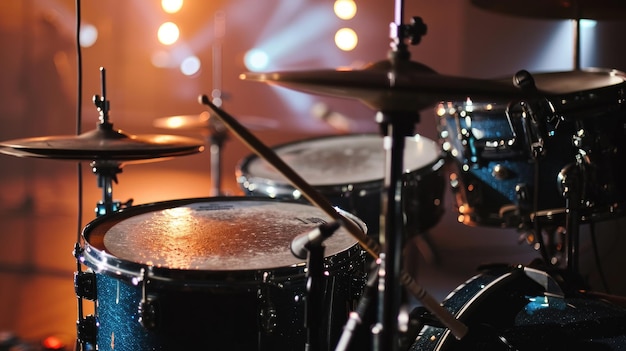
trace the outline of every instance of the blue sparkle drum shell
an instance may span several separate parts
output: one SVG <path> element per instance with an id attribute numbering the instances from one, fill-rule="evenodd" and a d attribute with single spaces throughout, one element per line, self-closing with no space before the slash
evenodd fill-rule
<path id="1" fill-rule="evenodd" d="M 518 265 L 510 266 L 491 267 L 471 278 L 459 286 L 444 299 L 442 305 L 468 327 L 468 333 L 458 341 L 443 325 L 426 318 L 418 328 L 417 336 L 408 351 L 499 350 L 531 350 L 536 351 L 579 350 L 621 350 L 626 344 L 626 310 L 623 306 L 594 296 L 576 292 L 563 293 L 559 281 L 547 272 L 540 269 Z"/>
<path id="2" fill-rule="evenodd" d="M 366 223 L 370 235 L 378 237 L 380 225 L 381 205 L 385 172 L 385 151 L 383 147 L 383 137 L 375 134 L 341 135 L 323 136 L 274 146 L 273 150 L 280 158 L 313 187 L 335 205 L 355 215 Z M 402 177 L 402 199 L 406 236 L 411 237 L 424 232 L 436 225 L 442 217 L 444 210 L 443 200 L 445 185 L 443 152 L 436 142 L 420 135 L 406 137 L 403 163 L 405 171 Z M 301 193 L 290 184 L 287 179 L 269 164 L 255 155 L 249 155 L 238 164 L 236 172 L 238 183 L 248 196 L 264 196 L 273 198 L 306 201 Z"/>
<path id="3" fill-rule="evenodd" d="M 576 165 L 580 164 L 580 179 L 576 181 L 581 200 L 575 203 L 579 209 L 583 222 L 613 218 L 623 214 L 626 203 L 626 185 L 621 179 L 626 169 L 623 161 L 626 157 L 626 74 L 613 70 L 590 69 L 582 71 L 544 73 L 533 75 L 537 88 L 546 93 L 546 99 L 556 111 L 553 117 L 535 116 L 545 131 L 543 138 L 543 154 L 537 156 L 532 152 L 533 147 L 529 125 L 530 118 L 519 105 L 506 101 L 466 101 L 444 102 L 437 107 L 440 137 L 451 162 L 450 185 L 454 195 L 460 222 L 470 225 L 516 227 L 535 220 L 548 224 L 563 225 L 566 211 L 566 189 L 572 190 L 573 186 L 565 187 L 565 180 L 574 182 Z"/>
<path id="4" fill-rule="evenodd" d="M 332 219 L 313 206 L 263 198 L 217 197 L 213 198 L 182 199 L 137 206 L 99 218 L 88 224 L 83 231 L 85 246 L 80 260 L 96 274 L 96 317 L 98 321 L 96 343 L 99 350 L 188 350 L 193 349 L 304 350 L 307 330 L 304 326 L 306 262 L 294 257 L 290 250 L 291 240 L 298 235 L 307 232 Z M 364 252 L 353 237 L 340 227 L 325 243 L 322 315 L 327 317 L 322 324 L 326 347 L 337 342 L 348 315 L 360 296 L 364 283 Z M 355 216 L 340 211 L 366 231 L 365 224 Z"/>

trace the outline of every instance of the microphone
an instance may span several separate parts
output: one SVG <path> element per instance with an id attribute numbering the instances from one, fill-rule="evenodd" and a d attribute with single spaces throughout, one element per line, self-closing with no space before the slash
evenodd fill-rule
<path id="1" fill-rule="evenodd" d="M 326 123 L 333 128 L 342 134 L 346 134 L 351 132 L 352 128 L 352 121 L 348 118 L 342 114 L 331 110 L 327 104 L 321 102 L 317 102 L 312 106 L 310 111 L 313 116 L 314 117 Z"/>
<path id="2" fill-rule="evenodd" d="M 527 70 L 519 70 L 513 77 L 513 84 L 524 92 L 528 96 L 528 100 L 520 102 L 523 110 L 530 119 L 529 130 L 525 130 L 530 143 L 531 151 L 535 156 L 543 155 L 544 152 L 543 147 L 544 141 L 548 136 L 548 123 L 552 124 L 559 119 L 554 108 L 550 101 L 539 93 L 532 76 Z"/>
<path id="3" fill-rule="evenodd" d="M 292 241 L 290 247 L 293 255 L 298 258 L 303 259 L 307 259 L 307 252 L 310 245 L 320 245 L 338 229 L 340 224 L 336 221 L 328 223 L 323 223 L 316 228 L 306 233 L 301 234 L 295 237 Z"/>

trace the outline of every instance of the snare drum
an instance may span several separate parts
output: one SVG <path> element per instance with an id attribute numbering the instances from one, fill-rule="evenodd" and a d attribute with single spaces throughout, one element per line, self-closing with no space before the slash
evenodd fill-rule
<path id="1" fill-rule="evenodd" d="M 96 289 L 97 346 L 99 350 L 303 350 L 306 342 L 304 310 L 306 263 L 291 254 L 290 245 L 292 239 L 332 219 L 313 206 L 276 200 L 232 197 L 228 198 L 187 199 L 137 206 L 99 218 L 88 224 L 83 231 L 85 245 L 81 260 L 95 273 Z M 318 312 L 327 318 L 321 323 L 325 343 L 324 349 L 334 346 L 340 335 L 348 314 L 358 301 L 364 284 L 364 252 L 347 232 L 340 227 L 325 243 L 325 279 L 321 286 L 323 311 Z M 365 230 L 365 224 L 351 214 L 344 214 Z"/>
<path id="2" fill-rule="evenodd" d="M 545 128 L 543 155 L 534 155 L 528 137 L 528 116 L 524 115 L 519 104 L 509 106 L 509 101 L 489 101 L 485 102 L 467 101 L 441 103 L 437 109 L 440 134 L 444 147 L 454 161 L 450 180 L 461 222 L 466 224 L 511 227 L 533 220 L 556 224 L 563 224 L 566 208 L 566 200 L 563 193 L 563 177 L 578 161 L 584 171 L 579 194 L 582 198 L 579 206 L 583 221 L 601 219 L 621 214 L 626 200 L 626 185 L 620 179 L 626 170 L 623 162 L 626 158 L 625 99 L 626 76 L 618 71 L 588 70 L 538 74 L 534 76 L 537 88 L 550 94 L 549 100 L 558 115 L 549 122 L 545 116 L 537 116 Z"/>
<path id="3" fill-rule="evenodd" d="M 378 238 L 385 165 L 385 154 L 382 137 L 374 134 L 349 135 L 320 137 L 302 141 L 280 145 L 274 148 L 275 153 L 306 181 L 335 205 L 355 215 L 366 223 L 370 234 Z M 405 232 L 409 237 L 425 231 L 437 224 L 443 213 L 443 196 L 445 185 L 443 170 L 444 161 L 440 146 L 434 141 L 419 135 L 407 137 L 404 155 L 404 166 L 406 170 L 402 183 L 403 211 L 406 219 Z M 276 170 L 266 162 L 253 154 L 241 161 L 236 170 L 238 182 L 246 194 L 254 196 L 268 196 L 274 198 L 304 200 L 301 193 L 296 189 Z"/>

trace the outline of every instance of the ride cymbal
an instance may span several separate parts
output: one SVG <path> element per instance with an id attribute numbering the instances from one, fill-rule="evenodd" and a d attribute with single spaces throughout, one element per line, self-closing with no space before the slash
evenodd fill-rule
<path id="1" fill-rule="evenodd" d="M 482 9 L 499 13 L 521 17 L 527 17 L 541 19 L 583 19 L 606 20 L 622 20 L 626 19 L 626 3 L 622 0 L 517 0 L 472 0 L 473 4 Z"/>
<path id="2" fill-rule="evenodd" d="M 187 155 L 201 152 L 204 148 L 203 142 L 187 137 L 168 135 L 132 135 L 106 128 L 99 128 L 75 136 L 65 135 L 19 139 L 0 142 L 0 152 L 6 154 L 14 156 L 74 160 L 115 160 L 122 161 L 143 160 Z"/>
<path id="3" fill-rule="evenodd" d="M 158 118 L 152 122 L 154 127 L 166 129 L 194 130 L 203 131 L 215 129 L 219 131 L 224 128 L 218 118 L 212 118 L 211 114 L 207 111 L 203 111 L 202 113 L 194 115 L 180 115 Z M 270 119 L 259 117 L 243 117 L 241 123 L 251 130 L 263 130 L 272 129 L 278 127 L 278 122 Z"/>
<path id="4" fill-rule="evenodd" d="M 448 99 L 483 98 L 512 98 L 520 96 L 521 92 L 511 84 L 507 84 L 491 80 L 469 78 L 441 75 L 424 65 L 410 61 L 398 61 L 392 65 L 391 61 L 382 61 L 369 65 L 361 70 L 320 70 L 256 73 L 250 72 L 241 74 L 239 79 L 262 82 L 304 92 L 347 98 L 353 98 L 361 101 L 371 108 L 380 111 L 416 111 L 430 106 L 439 101 Z"/>

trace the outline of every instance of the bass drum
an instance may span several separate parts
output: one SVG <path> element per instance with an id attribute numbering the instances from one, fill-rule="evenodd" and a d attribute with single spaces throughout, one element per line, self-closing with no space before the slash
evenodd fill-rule
<path id="1" fill-rule="evenodd" d="M 328 136 L 279 145 L 272 150 L 306 181 L 335 205 L 355 215 L 366 223 L 369 233 L 378 238 L 385 165 L 385 154 L 382 137 L 374 134 L 356 134 L 352 135 Z M 406 218 L 405 233 L 410 237 L 426 231 L 439 222 L 443 212 L 443 196 L 445 185 L 443 170 L 444 160 L 440 146 L 434 141 L 419 135 L 407 137 L 404 155 L 405 172 L 402 185 L 403 209 Z M 266 162 L 255 155 L 250 155 L 241 161 L 236 172 L 238 182 L 247 195 L 305 201 L 301 193 L 290 184 L 285 177 Z"/>
<path id="2" fill-rule="evenodd" d="M 439 129 L 444 148 L 453 160 L 450 181 L 459 214 L 459 221 L 466 224 L 515 228 L 534 220 L 549 224 L 562 225 L 567 207 L 562 184 L 566 179 L 571 183 L 578 178 L 580 201 L 578 205 L 583 221 L 601 220 L 622 215 L 626 201 L 626 183 L 621 180 L 626 171 L 626 131 L 625 127 L 626 109 L 626 74 L 613 70 L 587 70 L 579 71 L 548 73 L 533 75 L 537 88 L 550 95 L 541 104 L 551 104 L 557 114 L 537 117 L 537 128 L 532 125 L 531 116 L 523 112 L 519 104 L 509 105 L 509 101 L 462 101 L 441 103 L 436 111 L 439 116 Z M 538 138 L 543 139 L 542 153 L 538 153 Z M 573 167 L 579 161 L 580 168 Z M 576 169 L 583 170 L 577 175 Z"/>
<path id="3" fill-rule="evenodd" d="M 582 296 L 565 297 L 556 282 L 552 277 L 543 271 L 521 266 L 494 268 L 472 278 L 452 292 L 441 304 L 468 326 L 468 333 L 458 341 L 445 327 L 422 315 L 421 319 L 426 321 L 422 326 L 415 341 L 410 347 L 409 351 L 446 350 L 551 351 L 564 350 L 622 350 L 626 342 L 626 310 L 605 300 Z"/>
<path id="4" fill-rule="evenodd" d="M 290 245 L 293 238 L 332 219 L 313 206 L 267 199 L 219 197 L 203 199 L 184 199 L 138 206 L 98 218 L 87 225 L 83 231 L 85 245 L 81 259 L 95 274 L 97 327 L 95 338 L 98 350 L 304 350 L 307 336 L 305 325 L 306 263 L 291 254 Z M 322 297 L 320 314 L 326 318 L 321 323 L 322 348 L 329 349 L 338 341 L 349 313 L 358 302 L 364 283 L 364 252 L 347 232 L 341 228 L 325 241 L 324 280 L 321 285 Z M 352 215 L 343 213 L 365 230 L 364 223 Z"/>

